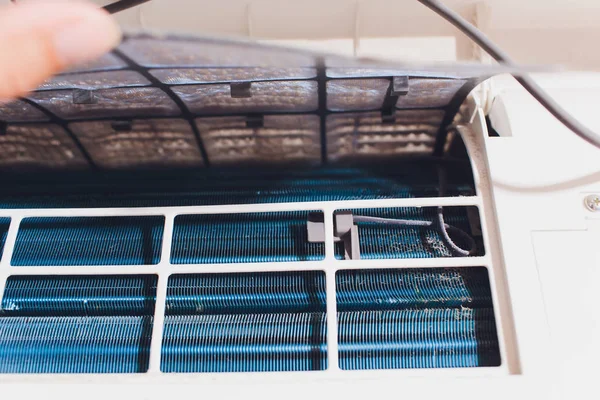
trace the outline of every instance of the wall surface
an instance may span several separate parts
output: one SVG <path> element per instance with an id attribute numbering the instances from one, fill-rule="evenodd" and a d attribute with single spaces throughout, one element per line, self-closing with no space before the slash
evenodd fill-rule
<path id="1" fill-rule="evenodd" d="M 410 54 L 412 59 L 448 60 L 448 52 L 463 60 L 474 59 L 474 48 L 470 41 L 415 0 L 166 0 L 152 0 L 151 2 L 118 15 L 119 22 L 130 28 L 150 28 L 200 33 L 235 35 L 279 40 L 302 39 L 310 41 L 332 39 L 343 39 L 319 45 L 345 53 L 380 52 L 382 48 L 397 55 Z M 559 64 L 578 70 L 600 70 L 600 52 L 594 50 L 600 36 L 600 3 L 596 0 L 443 0 L 448 5 L 475 22 L 519 62 L 537 64 Z M 374 47 L 365 39 L 382 38 L 417 38 L 446 37 L 436 47 L 431 40 L 424 47 L 420 42 L 418 54 L 405 40 L 399 44 Z M 104 5 L 114 0 L 93 0 L 98 4 Z M 10 0 L 0 0 L 0 4 L 7 4 Z"/>

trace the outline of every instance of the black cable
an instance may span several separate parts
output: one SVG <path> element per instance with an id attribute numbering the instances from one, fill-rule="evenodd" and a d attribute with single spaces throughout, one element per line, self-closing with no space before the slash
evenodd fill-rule
<path id="1" fill-rule="evenodd" d="M 107 5 L 103 7 L 106 11 L 112 14 L 125 10 L 150 1 L 151 0 L 121 0 Z"/>
<path id="2" fill-rule="evenodd" d="M 513 74 L 516 80 L 543 106 L 557 119 L 570 130 L 584 140 L 600 149 L 600 136 L 586 127 L 568 113 L 557 103 L 534 81 L 529 77 L 525 75 L 517 76 Z M 509 66 L 514 65 L 513 60 L 501 49 L 479 30 L 454 11 L 437 0 L 417 0 L 438 14 L 466 35 L 496 60 Z"/>

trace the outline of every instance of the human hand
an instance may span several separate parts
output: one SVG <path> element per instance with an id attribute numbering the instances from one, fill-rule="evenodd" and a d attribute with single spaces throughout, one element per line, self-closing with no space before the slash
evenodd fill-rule
<path id="1" fill-rule="evenodd" d="M 23 95 L 38 86 L 51 76 L 74 65 L 95 59 L 116 46 L 121 41 L 121 33 L 117 24 L 105 11 L 90 3 L 58 1 L 21 2 L 0 8 L 0 102 L 10 100 Z"/>

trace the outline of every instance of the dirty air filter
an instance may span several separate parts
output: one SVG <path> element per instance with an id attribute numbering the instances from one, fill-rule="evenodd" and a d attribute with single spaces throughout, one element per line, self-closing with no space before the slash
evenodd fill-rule
<path id="1" fill-rule="evenodd" d="M 260 126 L 249 126 L 249 120 L 244 117 L 224 117 L 202 118 L 197 119 L 196 123 L 206 147 L 207 154 L 213 165 L 257 163 L 268 159 L 272 162 L 277 162 L 287 164 L 318 165 L 321 159 L 320 146 L 320 125 L 319 118 L 315 115 L 291 115 L 283 116 L 269 115 L 255 120 Z"/>
<path id="2" fill-rule="evenodd" d="M 54 124 L 39 124 L 16 125 L 8 125 L 4 134 L 0 134 L 0 167 L 20 169 L 24 171 L 43 168 L 57 168 L 78 170 L 87 169 L 88 165 L 79 148 L 70 139 L 64 128 Z"/>
<path id="3" fill-rule="evenodd" d="M 7 282 L 2 303 L 2 314 L 0 322 L 0 373 L 126 373 L 145 372 L 148 368 L 150 343 L 156 291 L 156 276 L 61 276 L 34 276 L 30 277 L 10 277 Z"/>
<path id="4" fill-rule="evenodd" d="M 436 140 L 436 135 L 443 118 L 443 113 L 439 110 L 399 110 L 391 113 L 389 121 L 382 121 L 380 113 L 371 112 L 334 114 L 328 116 L 327 123 L 328 135 L 327 139 L 328 159 L 332 161 L 343 161 L 369 159 L 373 160 L 393 156 L 399 157 L 408 155 L 415 156 L 432 154 Z"/>
<path id="5" fill-rule="evenodd" d="M 405 65 L 376 65 L 354 60 L 250 43 L 215 39 L 170 36 L 155 37 L 144 35 L 127 35 L 115 51 L 95 62 L 52 78 L 21 100 L 0 105 L 0 147 L 6 149 L 0 155 L 0 167 L 12 173 L 55 168 L 71 171 L 83 169 L 137 169 L 204 168 L 214 165 L 240 163 L 322 165 L 355 162 L 374 157 L 383 160 L 398 156 L 441 155 L 446 139 L 445 127 L 453 121 L 469 90 L 482 80 L 486 71 L 474 68 L 420 69 Z M 40 150 L 50 147 L 51 153 Z"/>
<path id="6" fill-rule="evenodd" d="M 118 122 L 113 121 L 79 122 L 68 125 L 75 135 L 87 150 L 95 165 L 109 169 L 120 168 L 148 168 L 164 166 L 177 167 L 199 167 L 203 166 L 203 160 L 191 127 L 184 119 L 167 119 L 122 121 Z"/>

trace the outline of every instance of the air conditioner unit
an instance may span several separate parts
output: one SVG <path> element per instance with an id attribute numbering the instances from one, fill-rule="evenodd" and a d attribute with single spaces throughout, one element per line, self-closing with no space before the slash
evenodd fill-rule
<path id="1" fill-rule="evenodd" d="M 553 391 L 552 385 L 540 386 L 554 372 L 552 358 L 565 347 L 548 336 L 566 302 L 579 317 L 587 303 L 563 301 L 560 292 L 571 293 L 580 262 L 594 265 L 599 219 L 590 200 L 598 191 L 597 150 L 573 137 L 503 78 L 496 78 L 492 91 L 470 94 L 494 69 L 412 68 L 392 63 L 376 64 L 247 42 L 176 35 L 130 34 L 114 52 L 93 63 L 55 77 L 24 98 L 0 107 L 0 160 L 2 188 L 0 195 L 0 381 L 13 383 L 88 382 L 100 384 L 121 382 L 145 384 L 148 397 L 154 384 L 198 384 L 211 397 L 234 389 L 256 397 L 268 387 L 298 388 L 293 397 L 333 389 L 341 395 L 361 396 L 373 390 L 429 396 L 504 398 L 529 390 Z M 579 82 L 580 76 L 563 76 L 563 85 Z M 569 183 L 570 177 L 591 169 L 591 173 Z M 586 269 L 590 281 L 597 273 Z M 587 83 L 600 80 L 586 75 Z"/>

